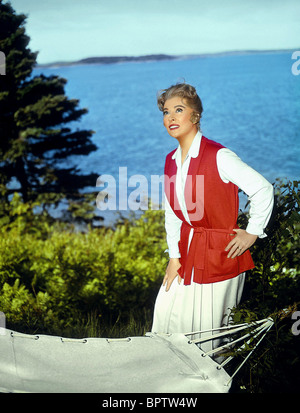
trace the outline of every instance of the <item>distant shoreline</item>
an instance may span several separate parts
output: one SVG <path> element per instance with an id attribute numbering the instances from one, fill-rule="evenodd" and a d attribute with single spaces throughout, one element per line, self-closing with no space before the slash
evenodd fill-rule
<path id="1" fill-rule="evenodd" d="M 86 65 L 93 64 L 109 64 L 128 63 L 147 62 L 173 60 L 181 60 L 201 58 L 214 57 L 237 55 L 262 54 L 287 53 L 289 52 L 292 53 L 295 49 L 282 49 L 278 50 L 255 50 L 235 51 L 208 53 L 197 54 L 177 55 L 155 54 L 139 56 L 112 56 L 92 57 L 81 59 L 77 61 L 65 61 L 55 62 L 44 64 L 37 64 L 37 68 L 57 67 L 68 66 Z"/>

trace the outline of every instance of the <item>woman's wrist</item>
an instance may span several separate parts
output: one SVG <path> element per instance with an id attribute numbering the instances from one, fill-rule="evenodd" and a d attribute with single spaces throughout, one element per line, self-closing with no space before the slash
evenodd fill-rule
<path id="1" fill-rule="evenodd" d="M 168 259 L 171 261 L 169 262 L 176 263 L 180 263 L 180 258 L 178 258 L 174 257 L 176 258 L 172 258 Z"/>

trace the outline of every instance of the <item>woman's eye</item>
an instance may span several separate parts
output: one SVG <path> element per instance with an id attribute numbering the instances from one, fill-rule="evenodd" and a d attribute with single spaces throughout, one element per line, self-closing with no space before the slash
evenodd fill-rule
<path id="1" fill-rule="evenodd" d="M 179 113 L 183 112 L 183 108 L 176 108 L 175 113 Z M 168 110 L 164 110 L 163 112 L 163 116 L 169 115 L 169 111 Z"/>

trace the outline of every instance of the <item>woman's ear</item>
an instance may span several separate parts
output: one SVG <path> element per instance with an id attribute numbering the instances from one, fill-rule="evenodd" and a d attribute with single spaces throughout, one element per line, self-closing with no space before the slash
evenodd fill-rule
<path id="1" fill-rule="evenodd" d="M 192 112 L 190 119 L 193 124 L 195 124 L 199 123 L 200 119 L 200 115 L 199 113 L 194 111 L 195 112 Z"/>

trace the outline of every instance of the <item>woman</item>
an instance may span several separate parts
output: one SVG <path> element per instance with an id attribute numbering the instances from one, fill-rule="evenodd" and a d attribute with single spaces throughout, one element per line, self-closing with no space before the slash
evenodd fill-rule
<path id="1" fill-rule="evenodd" d="M 244 284 L 245 272 L 254 267 L 249 249 L 259 237 L 265 237 L 264 229 L 270 217 L 273 206 L 273 187 L 267 180 L 239 159 L 236 154 L 219 144 L 204 137 L 200 131 L 200 120 L 203 110 L 201 101 L 193 86 L 184 83 L 172 86 L 161 93 L 158 97 L 158 107 L 163 113 L 163 122 L 170 136 L 176 138 L 179 144 L 177 148 L 167 155 L 165 166 L 165 224 L 169 256 L 169 261 L 163 281 L 155 303 L 152 332 L 184 333 L 221 327 L 227 324 L 230 310 L 240 302 Z M 238 188 L 242 189 L 249 197 L 250 202 L 249 219 L 247 229 L 239 229 L 237 225 L 238 207 Z M 200 345 L 205 352 L 218 344 L 209 342 Z"/>

